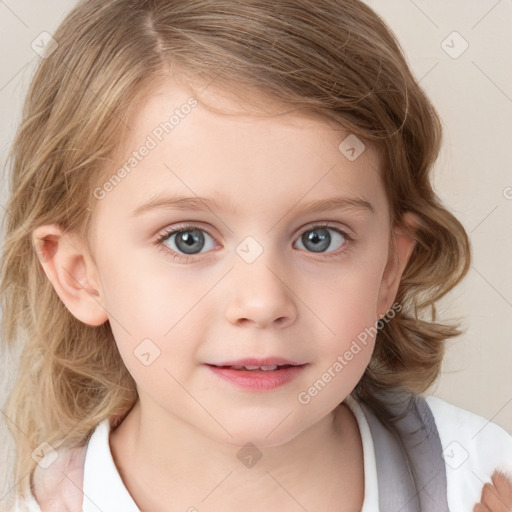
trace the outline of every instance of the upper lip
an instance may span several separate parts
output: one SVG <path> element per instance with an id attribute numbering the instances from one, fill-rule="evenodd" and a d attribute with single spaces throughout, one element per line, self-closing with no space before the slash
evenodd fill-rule
<path id="1" fill-rule="evenodd" d="M 269 357 L 261 359 L 253 358 L 247 358 L 229 361 L 222 362 L 208 363 L 215 366 L 258 366 L 287 365 L 299 366 L 305 363 L 300 363 L 290 360 L 279 357 Z"/>

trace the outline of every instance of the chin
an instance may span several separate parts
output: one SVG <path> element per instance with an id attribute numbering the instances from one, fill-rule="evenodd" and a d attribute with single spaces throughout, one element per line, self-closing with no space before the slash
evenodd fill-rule
<path id="1" fill-rule="evenodd" d="M 303 430 L 299 426 L 285 425 L 284 416 L 279 419 L 265 422 L 259 425 L 255 425 L 255 421 L 250 422 L 249 417 L 245 417 L 245 422 L 235 423 L 231 423 L 228 428 L 229 434 L 225 433 L 219 437 L 217 431 L 216 440 L 222 443 L 241 448 L 250 443 L 255 446 L 261 448 L 269 448 L 281 446 L 291 441 L 299 435 Z"/>

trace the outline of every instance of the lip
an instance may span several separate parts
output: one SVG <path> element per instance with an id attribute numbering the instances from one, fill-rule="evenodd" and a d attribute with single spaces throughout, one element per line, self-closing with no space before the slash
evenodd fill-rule
<path id="1" fill-rule="evenodd" d="M 269 391 L 285 385 L 299 376 L 304 370 L 307 364 L 298 364 L 275 370 L 236 370 L 229 367 L 206 364 L 207 367 L 217 376 L 243 389 L 254 391 Z M 268 363 L 264 364 L 260 362 L 269 360 L 244 359 L 234 362 L 235 366 L 252 365 L 265 366 L 273 364 L 291 364 L 289 363 Z M 274 357 L 273 361 L 277 360 Z"/>
<path id="2" fill-rule="evenodd" d="M 209 363 L 210 365 L 219 367 L 228 366 L 260 366 L 283 365 L 300 366 L 305 363 L 301 363 L 279 357 L 268 357 L 260 359 L 254 358 L 247 358 L 230 361 L 221 362 L 215 363 Z"/>

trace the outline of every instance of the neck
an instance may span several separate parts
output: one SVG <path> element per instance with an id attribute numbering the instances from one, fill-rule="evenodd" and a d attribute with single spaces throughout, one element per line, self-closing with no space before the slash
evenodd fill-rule
<path id="1" fill-rule="evenodd" d="M 210 510 L 282 510 L 318 509 L 318 504 L 330 500 L 336 510 L 361 510 L 364 481 L 361 440 L 356 420 L 349 408 L 342 404 L 329 414 L 288 441 L 277 446 L 255 447 L 222 443 L 207 436 L 192 426 L 165 413 L 156 421 L 160 413 L 151 406 L 146 407 L 137 402 L 120 426 L 111 433 L 110 442 L 114 459 L 126 486 L 141 510 L 168 510 L 168 503 L 173 503 L 173 510 L 200 510 L 206 506 Z M 355 507 L 340 508 L 340 498 L 346 504 L 352 502 Z"/>

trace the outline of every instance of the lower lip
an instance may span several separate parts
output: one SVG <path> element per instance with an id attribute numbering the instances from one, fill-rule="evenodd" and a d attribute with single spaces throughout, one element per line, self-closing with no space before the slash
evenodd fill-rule
<path id="1" fill-rule="evenodd" d="M 224 367 L 218 367 L 211 365 L 206 365 L 218 376 L 244 389 L 264 391 L 274 389 L 283 385 L 291 381 L 299 375 L 304 369 L 306 365 L 292 366 L 278 370 L 269 371 L 259 370 L 236 370 Z"/>

